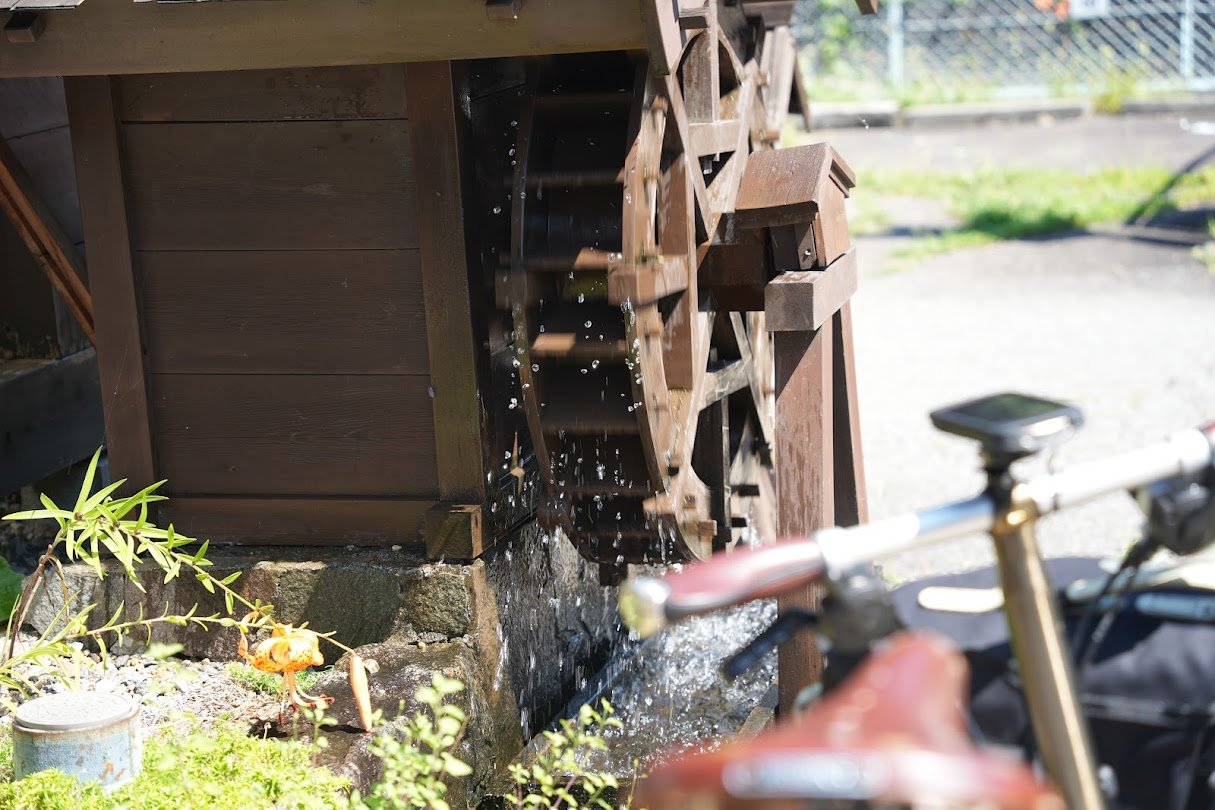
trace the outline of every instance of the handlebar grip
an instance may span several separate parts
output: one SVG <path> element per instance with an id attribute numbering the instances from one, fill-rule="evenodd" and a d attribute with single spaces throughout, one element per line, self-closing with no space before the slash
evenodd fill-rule
<path id="1" fill-rule="evenodd" d="M 644 577 L 633 580 L 622 586 L 619 600 L 620 612 L 625 624 L 643 635 L 649 635 L 672 621 L 757 599 L 773 596 L 816 581 L 824 570 L 823 557 L 816 543 L 805 537 L 786 540 L 762 547 L 718 554 L 707 560 L 687 565 L 684 569 L 659 579 Z"/>

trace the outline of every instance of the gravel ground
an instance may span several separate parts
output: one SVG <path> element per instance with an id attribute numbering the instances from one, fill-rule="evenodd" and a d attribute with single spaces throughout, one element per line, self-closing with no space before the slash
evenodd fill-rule
<path id="1" fill-rule="evenodd" d="M 1006 389 L 1067 399 L 1084 409 L 1088 426 L 1055 456 L 1058 463 L 1094 458 L 1157 439 L 1168 432 L 1215 416 L 1215 276 L 1190 256 L 1189 246 L 1148 241 L 1132 235 L 1076 233 L 1038 240 L 1003 243 L 927 258 L 913 268 L 886 275 L 865 272 L 902 241 L 895 236 L 857 239 L 863 277 L 853 306 L 862 430 L 873 519 L 973 494 L 981 484 L 974 444 L 933 430 L 926 415 L 934 407 Z M 1083 151 L 1085 167 L 1189 160 L 1215 142 L 1188 134 L 1174 118 L 1131 119 L 1102 118 L 1051 126 L 1016 125 L 934 132 L 858 131 L 833 140 L 855 167 L 906 165 L 925 155 L 947 155 L 952 170 L 983 161 L 1033 161 L 1039 165 L 1067 165 L 1064 159 Z M 1126 496 L 1116 495 L 1042 522 L 1041 541 L 1048 555 L 1111 554 L 1122 551 L 1138 527 L 1138 512 Z M 986 565 L 992 558 L 984 538 L 974 538 L 889 561 L 887 571 L 898 580 Z M 923 211 L 913 204 L 902 217 L 922 225 Z"/>

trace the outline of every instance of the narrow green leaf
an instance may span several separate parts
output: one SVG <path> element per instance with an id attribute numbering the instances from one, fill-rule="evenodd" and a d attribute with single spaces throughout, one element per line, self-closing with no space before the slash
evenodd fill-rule
<path id="1" fill-rule="evenodd" d="M 99 447 L 92 457 L 88 466 L 82 482 L 80 492 L 74 508 L 73 512 L 78 514 L 84 511 L 84 506 L 87 501 L 92 488 L 95 475 L 102 449 Z"/>

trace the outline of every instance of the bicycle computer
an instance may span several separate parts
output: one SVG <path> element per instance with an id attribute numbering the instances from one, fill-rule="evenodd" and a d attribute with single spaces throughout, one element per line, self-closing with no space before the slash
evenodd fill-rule
<path id="1" fill-rule="evenodd" d="M 1002 393 L 943 408 L 931 413 L 931 420 L 937 428 L 949 433 L 978 440 L 988 454 L 1018 458 L 1032 454 L 1063 441 L 1084 423 L 1079 408 L 1059 402 L 1017 393 Z"/>

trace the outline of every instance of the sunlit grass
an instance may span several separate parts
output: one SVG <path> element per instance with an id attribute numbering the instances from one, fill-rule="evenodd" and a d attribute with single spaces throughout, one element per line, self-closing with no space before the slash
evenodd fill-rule
<path id="1" fill-rule="evenodd" d="M 942 201 L 958 226 L 939 233 L 922 236 L 893 256 L 906 262 L 965 247 L 1085 229 L 1099 225 L 1145 219 L 1164 212 L 1215 203 L 1215 166 L 1207 166 L 1178 177 L 1162 167 L 1105 168 L 1088 173 L 1044 168 L 987 168 L 969 173 L 942 173 L 918 171 L 863 173 L 854 194 L 858 210 L 873 209 L 876 198 L 928 198 Z"/>

